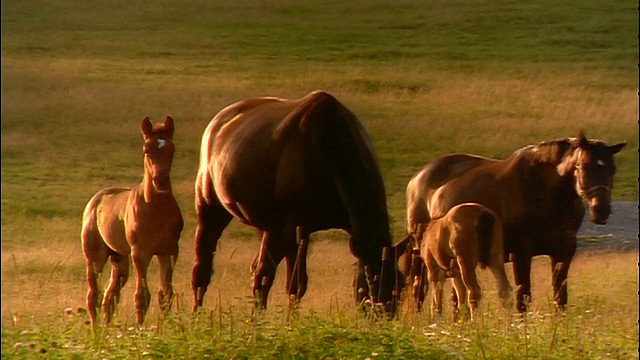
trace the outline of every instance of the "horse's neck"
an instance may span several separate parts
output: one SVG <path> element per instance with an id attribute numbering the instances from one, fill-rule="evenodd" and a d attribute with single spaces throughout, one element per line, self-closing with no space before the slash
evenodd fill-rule
<path id="1" fill-rule="evenodd" d="M 157 191 L 153 183 L 152 178 L 146 170 L 145 174 L 141 183 L 138 187 L 138 193 L 143 196 L 146 203 L 156 202 L 173 196 L 171 187 L 170 178 L 168 181 L 168 189 L 161 192 Z"/>
<path id="2" fill-rule="evenodd" d="M 524 172 L 516 168 L 509 170 L 512 175 L 518 177 L 518 181 L 528 189 L 538 189 L 532 192 L 537 194 L 536 197 L 539 197 L 541 192 L 545 194 L 544 199 L 556 199 L 563 198 L 572 199 L 579 196 L 575 191 L 574 180 L 574 171 L 569 171 L 564 175 L 559 174 L 558 167 L 560 164 L 558 156 L 554 158 L 548 157 L 543 160 L 534 158 L 529 154 L 524 154 L 504 161 L 512 161 L 511 166 L 523 166 Z M 568 155 L 561 161 L 568 161 Z"/>

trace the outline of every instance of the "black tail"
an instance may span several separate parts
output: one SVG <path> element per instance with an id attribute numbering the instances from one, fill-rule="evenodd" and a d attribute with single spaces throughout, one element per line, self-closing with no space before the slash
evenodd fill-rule
<path id="1" fill-rule="evenodd" d="M 490 212 L 482 211 L 478 217 L 476 224 L 476 232 L 478 240 L 478 248 L 479 262 L 482 269 L 483 269 L 489 265 L 491 260 L 491 253 L 493 236 L 495 224 L 495 218 Z"/>

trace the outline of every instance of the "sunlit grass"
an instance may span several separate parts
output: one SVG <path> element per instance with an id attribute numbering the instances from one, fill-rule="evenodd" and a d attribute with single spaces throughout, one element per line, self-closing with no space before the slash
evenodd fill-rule
<path id="1" fill-rule="evenodd" d="M 159 316 L 155 295 L 158 285 L 157 265 L 153 262 L 149 274 L 153 300 L 147 321 L 141 329 L 136 329 L 133 302 L 135 277 L 126 285 L 112 327 L 100 329 L 97 335 L 92 334 L 86 313 L 77 313 L 76 308 L 84 308 L 85 281 L 83 277 L 83 262 L 79 247 L 58 248 L 43 245 L 37 254 L 27 248 L 12 251 L 12 255 L 3 253 L 3 355 L 25 356 L 43 349 L 52 356 L 68 354 L 93 357 L 128 358 L 130 351 L 145 357 L 171 352 L 177 358 L 230 355 L 269 358 L 280 354 L 286 357 L 305 354 L 312 358 L 330 356 L 341 358 L 364 357 L 377 352 L 380 356 L 419 357 L 421 352 L 440 358 L 496 358 L 524 356 L 558 358 L 625 358 L 637 356 L 636 300 L 637 278 L 637 252 L 619 253 L 582 253 L 574 260 L 569 277 L 569 306 L 563 314 L 557 314 L 551 300 L 550 267 L 547 257 L 535 258 L 532 269 L 533 299 L 530 312 L 523 318 L 500 307 L 493 278 L 487 271 L 478 271 L 484 295 L 476 322 L 452 323 L 449 298 L 445 295 L 445 310 L 442 318 L 434 323 L 428 308 L 421 314 L 406 311 L 404 306 L 397 322 L 370 322 L 354 308 L 351 284 L 354 258 L 350 255 L 346 243 L 339 240 L 323 240 L 320 236 L 312 242 L 309 261 L 310 280 L 309 290 L 297 313 L 288 310 L 282 273 L 278 274 L 266 313 L 252 314 L 249 271 L 248 266 L 257 252 L 258 241 L 223 239 L 216 260 L 216 271 L 205 300 L 205 307 L 194 317 L 191 312 L 192 296 L 189 289 L 191 252 L 187 245 L 178 262 L 175 279 L 177 294 L 176 305 L 167 319 Z M 65 308 L 73 309 L 72 314 L 65 314 Z M 510 265 L 506 266 L 513 284 Z M 446 284 L 445 294 L 449 293 L 450 285 Z"/>

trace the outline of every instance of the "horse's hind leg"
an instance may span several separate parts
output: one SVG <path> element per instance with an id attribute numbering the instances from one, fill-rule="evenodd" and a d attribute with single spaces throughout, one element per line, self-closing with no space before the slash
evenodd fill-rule
<path id="1" fill-rule="evenodd" d="M 428 273 L 427 278 L 431 285 L 432 295 L 432 306 L 431 304 L 432 315 L 435 319 L 439 319 L 442 314 L 442 304 L 443 289 L 446 279 L 446 275 L 428 249 L 424 255 L 426 257 L 425 266 Z"/>
<path id="2" fill-rule="evenodd" d="M 158 292 L 158 302 L 161 310 L 164 314 L 169 311 L 171 307 L 174 293 L 172 282 L 173 276 L 173 272 L 177 258 L 177 255 L 165 255 L 161 256 L 157 256 L 160 266 L 161 289 Z"/>
<path id="3" fill-rule="evenodd" d="M 195 235 L 195 260 L 192 272 L 192 288 L 194 296 L 194 302 L 193 311 L 202 306 L 205 293 L 210 283 L 213 272 L 213 259 L 217 246 L 218 241 L 224 230 L 228 225 L 232 217 L 218 202 L 214 205 L 208 205 L 201 199 L 197 199 L 196 209 L 198 214 L 198 224 Z"/>
<path id="4" fill-rule="evenodd" d="M 87 305 L 92 325 L 97 325 L 97 309 L 100 299 L 100 288 L 97 280 L 98 276 L 102 271 L 107 260 L 108 256 L 106 252 L 91 255 L 91 259 L 87 258 L 86 265 L 86 275 L 88 283 L 87 300 Z"/>
<path id="5" fill-rule="evenodd" d="M 455 274 L 453 277 L 452 302 L 453 321 L 456 323 L 460 320 L 460 311 L 463 311 L 462 318 L 467 318 L 467 308 L 466 304 L 467 298 L 467 289 L 464 283 L 459 274 Z"/>
<path id="6" fill-rule="evenodd" d="M 82 239 L 83 250 L 86 262 L 86 275 L 88 283 L 87 299 L 87 305 L 92 325 L 96 327 L 97 321 L 97 310 L 100 300 L 100 288 L 98 282 L 98 276 L 102 271 L 108 259 L 108 249 L 100 237 L 92 228 L 88 223 L 83 226 Z"/>
<path id="7" fill-rule="evenodd" d="M 112 268 L 110 280 L 104 297 L 103 308 L 105 323 L 109 324 L 111 322 L 112 316 L 115 311 L 116 306 L 119 302 L 121 289 L 125 284 L 127 282 L 129 274 L 129 264 L 128 257 L 113 253 L 110 257 Z"/>
<path id="8" fill-rule="evenodd" d="M 481 300 L 482 294 L 481 288 L 477 280 L 476 271 L 476 264 L 475 258 L 470 259 L 466 257 L 457 256 L 457 260 L 460 270 L 460 276 L 468 292 L 467 300 L 471 313 L 472 320 L 476 314 L 478 303 Z M 460 299 L 461 302 L 464 299 Z"/>
<path id="9" fill-rule="evenodd" d="M 132 258 L 137 277 L 137 285 L 135 295 L 135 305 L 137 317 L 137 322 L 141 325 L 144 321 L 148 309 L 150 304 L 151 296 L 148 286 L 147 277 L 147 272 L 152 256 L 139 251 L 135 247 L 132 252 Z"/>
<path id="10" fill-rule="evenodd" d="M 306 292 L 308 283 L 307 262 L 307 258 L 309 234 L 305 233 L 302 227 L 297 227 L 295 233 L 295 238 L 298 241 L 292 241 L 292 234 L 287 233 L 285 236 L 286 248 L 287 246 L 285 258 L 287 265 L 287 289 L 289 296 L 291 305 L 296 305 L 302 298 Z"/>
<path id="11" fill-rule="evenodd" d="M 260 309 L 266 309 L 268 295 L 274 280 L 277 266 L 281 262 L 285 255 L 286 250 L 283 244 L 281 229 L 280 232 L 265 231 L 263 234 L 258 262 L 253 275 L 253 294 L 256 301 L 256 306 Z"/>

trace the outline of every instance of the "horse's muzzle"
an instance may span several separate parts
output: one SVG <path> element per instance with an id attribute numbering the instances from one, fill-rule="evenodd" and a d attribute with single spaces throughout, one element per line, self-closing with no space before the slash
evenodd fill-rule
<path id="1" fill-rule="evenodd" d="M 603 225 L 607 224 L 608 218 L 611 213 L 611 207 L 609 203 L 594 203 L 593 200 L 589 207 L 589 211 L 590 217 L 592 222 L 599 225 Z"/>

